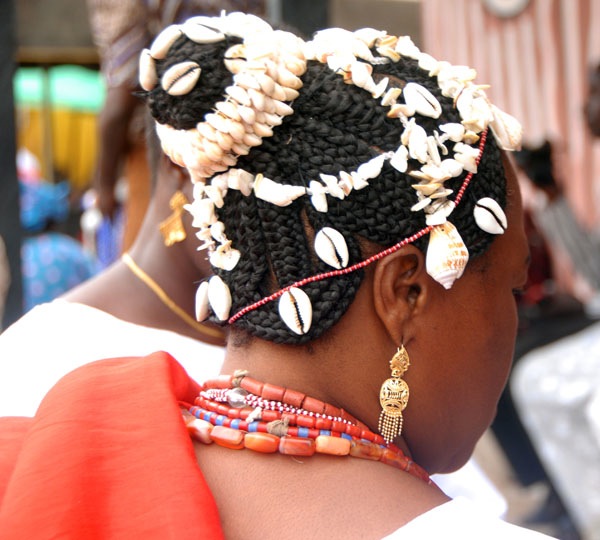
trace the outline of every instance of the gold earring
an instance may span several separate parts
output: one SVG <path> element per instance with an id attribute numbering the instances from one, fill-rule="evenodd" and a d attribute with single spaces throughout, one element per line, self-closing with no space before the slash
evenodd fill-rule
<path id="1" fill-rule="evenodd" d="M 382 409 L 379 419 L 378 429 L 386 443 L 391 443 L 397 436 L 401 434 L 403 421 L 402 412 L 406 407 L 409 399 L 409 388 L 406 382 L 401 378 L 410 365 L 408 353 L 402 344 L 390 361 L 391 375 L 382 385 L 380 392 L 380 402 Z"/>
<path id="2" fill-rule="evenodd" d="M 173 212 L 163 221 L 159 225 L 159 229 L 162 235 L 165 246 L 169 247 L 176 243 L 180 242 L 186 239 L 186 232 L 182 222 L 183 206 L 189 203 L 188 199 L 182 191 L 177 190 L 170 199 L 169 204 L 170 207 Z"/>

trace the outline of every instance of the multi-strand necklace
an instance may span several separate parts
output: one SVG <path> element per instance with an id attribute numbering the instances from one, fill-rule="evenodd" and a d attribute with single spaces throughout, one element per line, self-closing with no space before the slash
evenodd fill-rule
<path id="1" fill-rule="evenodd" d="M 367 426 L 342 409 L 294 390 L 258 381 L 241 372 L 237 372 L 233 375 L 223 375 L 205 382 L 194 404 L 182 404 L 184 420 L 192 437 L 205 444 L 214 443 L 232 449 L 249 449 L 263 453 L 277 453 L 293 456 L 306 457 L 316 453 L 340 456 L 348 456 L 378 461 L 402 470 L 430 484 L 431 480 L 426 471 L 409 458 L 394 444 L 386 444 L 381 436 L 369 430 Z"/>

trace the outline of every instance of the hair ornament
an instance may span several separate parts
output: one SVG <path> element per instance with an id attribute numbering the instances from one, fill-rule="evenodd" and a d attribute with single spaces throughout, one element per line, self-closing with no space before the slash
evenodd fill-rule
<path id="1" fill-rule="evenodd" d="M 349 253 L 347 244 L 342 234 L 332 227 L 324 227 L 317 232 L 315 237 L 314 244 L 315 251 L 319 258 L 332 267 L 338 269 L 346 267 L 349 261 Z"/>
<path id="2" fill-rule="evenodd" d="M 498 203 L 493 198 L 485 197 L 478 200 L 473 211 L 475 220 L 478 226 L 484 231 L 494 235 L 503 234 L 507 227 L 507 219 L 505 213 Z"/>
<path id="3" fill-rule="evenodd" d="M 173 24 L 165 28 L 154 40 L 150 46 L 149 51 L 149 55 L 155 60 L 163 60 L 167 55 L 170 48 L 179 37 L 181 37 L 182 33 L 180 25 Z"/>
<path id="4" fill-rule="evenodd" d="M 149 49 L 143 49 L 140 55 L 139 62 L 139 79 L 141 87 L 146 91 L 150 91 L 155 87 L 158 82 L 158 78 L 157 74 L 156 65 Z"/>
<path id="5" fill-rule="evenodd" d="M 429 275 L 446 289 L 450 289 L 456 279 L 459 279 L 462 275 L 469 259 L 469 253 L 456 227 L 450 221 L 445 221 L 432 227 L 429 236 L 429 241 L 426 256 L 426 270 Z"/>
<path id="6" fill-rule="evenodd" d="M 166 55 L 170 46 L 182 35 L 198 43 L 215 43 L 233 36 L 244 40 L 229 47 L 224 55 L 224 65 L 233 76 L 233 84 L 224 89 L 223 98 L 193 129 L 180 130 L 165 124 L 156 124 L 163 150 L 175 163 L 187 168 L 194 183 L 194 201 L 185 207 L 192 214 L 197 236 L 215 268 L 232 272 L 243 255 L 226 236 L 225 226 L 218 219 L 217 210 L 223 206 L 229 188 L 284 208 L 305 195 L 318 213 L 328 213 L 328 196 L 343 200 L 354 191 L 365 189 L 379 176 L 386 162 L 397 171 L 412 177 L 415 201 L 410 210 L 425 213 L 425 228 L 364 261 L 350 265 L 347 242 L 339 230 L 326 226 L 315 232 L 314 253 L 333 270 L 302 279 L 230 316 L 231 294 L 222 278 L 200 285 L 197 297 L 197 315 L 204 317 L 210 307 L 219 320 L 233 322 L 250 311 L 278 298 L 280 317 L 293 332 L 301 335 L 309 331 L 312 316 L 311 301 L 301 288 L 305 284 L 354 271 L 430 233 L 426 262 L 427 272 L 447 289 L 463 274 L 470 255 L 457 229 L 448 221 L 478 167 L 488 131 L 492 132 L 502 149 L 513 150 L 520 147 L 521 129 L 519 122 L 490 103 L 485 92 L 487 86 L 473 84 L 477 71 L 465 66 L 454 66 L 421 52 L 408 36 L 398 37 L 368 27 L 353 32 L 337 28 L 318 32 L 308 43 L 290 33 L 272 29 L 267 23 L 252 15 L 233 13 L 216 17 L 195 17 L 178 26 L 167 28 L 140 57 L 140 81 L 145 90 L 152 91 L 158 83 L 157 60 Z M 319 173 L 303 185 L 281 184 L 262 174 L 252 174 L 237 167 L 238 157 L 246 155 L 272 133 L 285 117 L 294 113 L 292 103 L 299 95 L 308 60 L 322 63 L 345 82 L 366 91 L 385 108 L 387 116 L 402 125 L 397 148 L 376 155 L 354 169 L 332 174 Z M 417 82 L 391 83 L 389 77 L 374 77 L 374 66 L 400 61 L 403 57 L 413 59 L 439 86 L 439 94 Z M 160 81 L 164 90 L 178 96 L 194 90 L 201 82 L 202 65 L 188 61 L 181 62 L 163 74 Z M 497 235 L 506 218 L 498 203 L 484 200 L 475 211 L 475 221 L 482 230 Z M 431 124 L 442 116 L 442 106 L 436 94 L 452 100 L 461 121 Z M 446 181 L 466 175 L 457 194 L 446 185 Z"/>
<path id="7" fill-rule="evenodd" d="M 399 37 L 373 32 L 354 32 L 338 29 L 330 29 L 317 32 L 311 44 L 307 45 L 306 58 L 325 63 L 348 82 L 373 92 L 377 85 L 370 75 L 372 69 L 358 69 L 362 59 L 377 64 L 396 60 L 404 56 L 417 60 L 419 67 L 429 72 L 430 77 L 436 75 L 442 94 L 455 100 L 456 107 L 462 119 L 461 124 L 443 124 L 430 135 L 417 122 L 416 114 L 436 119 L 441 115 L 441 106 L 435 96 L 420 84 L 409 82 L 401 89 L 383 90 L 381 104 L 389 108 L 388 117 L 400 119 L 404 127 L 400 146 L 394 155 L 391 164 L 401 172 L 407 173 L 421 181 L 413 185 L 419 202 L 412 207 L 413 211 L 426 211 L 428 224 L 444 222 L 453 208 L 445 203 L 452 191 L 444 187 L 444 181 L 459 176 L 465 171 L 476 173 L 476 160 L 480 150 L 472 145 L 479 141 L 480 134 L 490 126 L 501 147 L 505 149 L 514 150 L 520 148 L 521 134 L 520 124 L 512 117 L 491 104 L 484 91 L 488 86 L 472 84 L 477 72 L 465 66 L 453 66 L 447 62 L 439 62 L 430 55 L 421 52 L 408 36 Z M 358 41 L 370 49 L 374 47 L 378 53 L 392 49 L 397 54 L 372 59 L 363 52 Z M 451 150 L 455 153 L 442 161 L 440 153 L 448 155 L 447 140 L 456 143 Z M 422 165 L 418 168 L 408 171 L 408 158 L 416 160 Z M 357 72 L 361 74 L 358 82 L 353 74 Z"/>
<path id="8" fill-rule="evenodd" d="M 208 281 L 203 281 L 199 286 L 196 291 L 195 300 L 195 312 L 196 320 L 200 322 L 204 321 L 209 317 L 210 313 L 210 307 L 208 297 Z"/>
<path id="9" fill-rule="evenodd" d="M 207 297 L 210 306 L 213 311 L 219 320 L 224 321 L 229 317 L 229 315 L 232 303 L 232 297 L 228 286 L 218 275 L 214 275 L 208 280 Z M 199 311 L 198 306 L 195 311 Z"/>
<path id="10" fill-rule="evenodd" d="M 194 88 L 201 74 L 201 68 L 196 62 L 188 61 L 176 64 L 170 67 L 163 75 L 161 79 L 161 86 L 167 93 L 173 96 L 178 96 L 187 94 Z"/>
<path id="11" fill-rule="evenodd" d="M 312 321 L 312 305 L 309 297 L 301 288 L 291 287 L 280 296 L 278 307 L 281 318 L 286 325 L 295 333 L 299 335 L 305 334 L 309 331 Z"/>

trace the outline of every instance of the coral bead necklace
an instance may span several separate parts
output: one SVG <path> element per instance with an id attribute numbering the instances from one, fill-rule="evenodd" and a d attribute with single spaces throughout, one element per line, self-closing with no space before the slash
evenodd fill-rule
<path id="1" fill-rule="evenodd" d="M 381 436 L 369 430 L 367 426 L 342 409 L 306 395 L 300 392 L 255 380 L 242 371 L 238 371 L 231 375 L 223 375 L 205 382 L 193 405 L 182 403 L 182 412 L 188 431 L 194 439 L 206 444 L 214 443 L 232 449 L 248 449 L 263 453 L 280 453 L 286 455 L 304 457 L 317 453 L 339 456 L 348 456 L 378 461 L 407 472 L 428 484 L 432 483 L 426 471 L 410 459 L 394 444 L 386 444 Z"/>

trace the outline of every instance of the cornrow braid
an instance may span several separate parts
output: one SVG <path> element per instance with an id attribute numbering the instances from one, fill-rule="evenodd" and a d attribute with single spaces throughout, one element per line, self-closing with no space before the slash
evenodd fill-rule
<path id="1" fill-rule="evenodd" d="M 233 326 L 254 336 L 280 343 L 305 343 L 320 336 L 340 319 L 352 302 L 364 276 L 362 267 L 350 272 L 330 274 L 332 262 L 315 247 L 317 236 L 327 230 L 332 251 L 338 241 L 347 251 L 347 260 L 337 262 L 345 268 L 357 265 L 366 259 L 365 246 L 385 250 L 408 238 L 425 253 L 429 241 L 426 233 L 438 224 L 436 211 L 450 209 L 439 221 L 454 224 L 471 258 L 484 254 L 498 232 L 474 218 L 475 203 L 490 197 L 501 219 L 506 202 L 506 180 L 499 147 L 494 137 L 485 137 L 485 126 L 501 114 L 488 106 L 493 119 L 476 128 L 483 134 L 478 150 L 472 145 L 466 151 L 478 151 L 478 158 L 469 165 L 448 159 L 458 171 L 438 182 L 431 180 L 439 205 L 415 189 L 429 173 L 408 133 L 416 124 L 427 138 L 428 158 L 439 151 L 438 161 L 462 152 L 456 148 L 478 141 L 481 137 L 461 124 L 477 125 L 478 119 L 465 121 L 464 105 L 460 111 L 455 104 L 460 95 L 449 96 L 443 66 L 432 76 L 411 51 L 392 60 L 372 61 L 369 78 L 360 78 L 355 63 L 336 69 L 328 62 L 309 58 L 301 74 L 302 87 L 285 95 L 293 113 L 283 112 L 279 121 L 253 145 L 233 158 L 234 168 L 254 179 L 253 194 L 226 182 L 220 190 L 222 200 L 215 198 L 213 223 L 223 224 L 217 234 L 204 224 L 204 238 L 229 255 L 240 253 L 231 265 L 212 264 L 223 288 L 231 293 L 231 304 L 226 313 L 235 314 Z M 226 95 L 225 89 L 237 81 L 224 62 L 236 45 L 245 46 L 245 40 L 231 35 L 212 43 L 197 43 L 183 33 L 170 47 L 165 59 L 155 62 L 159 80 L 173 66 L 192 61 L 202 68 L 199 82 L 184 95 L 171 95 L 158 84 L 148 91 L 148 103 L 156 122 L 177 130 L 194 130 Z M 378 86 L 398 89 L 395 95 L 418 92 L 440 108 L 435 115 L 422 110 L 409 111 L 410 97 L 399 115 L 382 99 L 374 98 Z M 297 282 L 302 282 L 301 291 L 293 291 L 291 304 L 297 311 L 294 321 L 285 320 L 277 301 L 269 301 L 274 292 L 278 298 Z M 216 165 L 225 173 L 199 180 L 201 197 L 206 197 L 207 186 L 229 181 L 227 166 Z M 306 295 L 311 309 L 311 321 L 307 323 L 294 295 Z M 259 182 L 272 182 L 262 190 L 294 194 L 284 202 L 269 199 L 278 195 L 259 193 Z M 490 104 L 471 83 L 467 73 L 462 92 Z M 441 131 L 457 127 L 469 133 L 455 138 Z M 381 168 L 373 173 L 358 173 L 367 165 L 378 161 Z M 405 168 L 395 159 L 403 145 L 407 154 Z M 212 321 L 224 323 L 229 316 L 218 314 L 213 306 Z M 461 189 L 462 199 L 454 208 L 452 197 Z M 375 56 L 379 49 L 372 44 L 368 53 Z M 306 281 L 308 277 L 322 275 L 328 278 Z M 324 183 L 333 179 L 336 185 L 325 188 Z M 262 110 L 253 102 L 258 115 Z M 325 194 L 318 200 L 320 188 Z"/>

